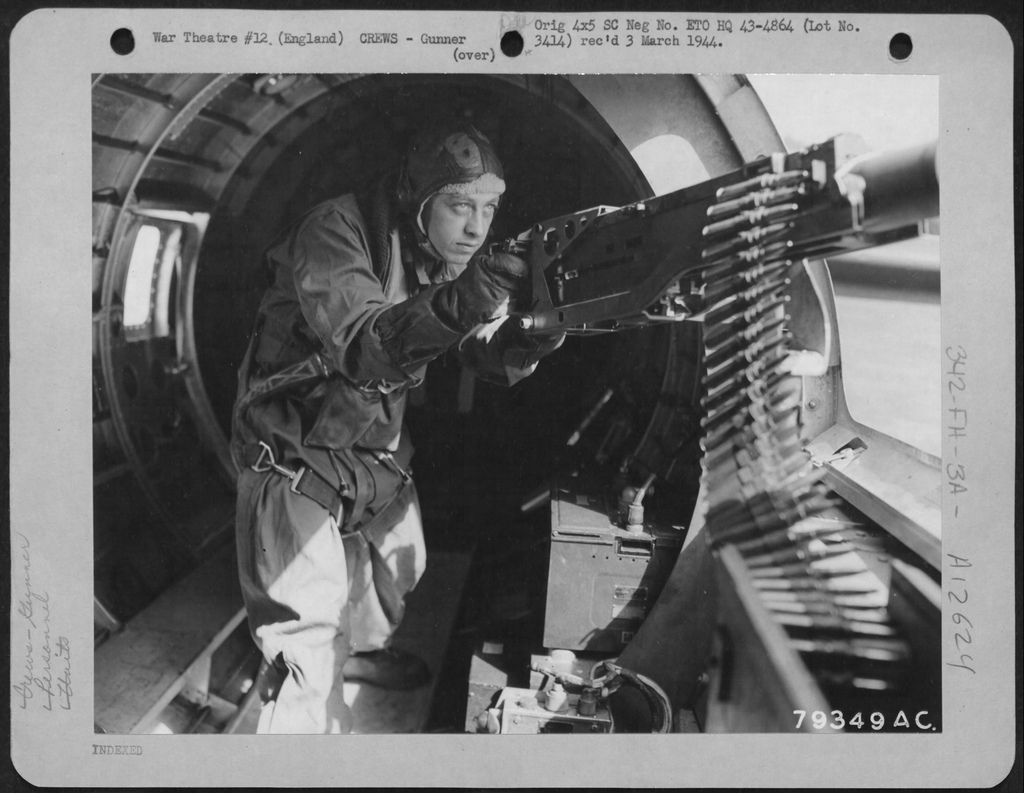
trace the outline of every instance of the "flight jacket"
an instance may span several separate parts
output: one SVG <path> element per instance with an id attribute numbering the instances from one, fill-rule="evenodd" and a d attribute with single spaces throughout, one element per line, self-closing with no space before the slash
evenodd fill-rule
<path id="1" fill-rule="evenodd" d="M 320 203 L 297 220 L 270 245 L 263 258 L 271 282 L 261 302 L 251 342 L 239 370 L 239 386 L 232 431 L 232 452 L 237 468 L 243 466 L 243 447 L 262 441 L 271 447 L 278 463 L 289 467 L 308 465 L 330 481 L 345 480 L 361 505 L 389 497 L 400 484 L 392 472 L 383 471 L 369 453 L 388 452 L 402 470 L 407 469 L 413 450 L 402 425 L 409 389 L 421 384 L 428 361 L 457 344 L 463 361 L 484 379 L 507 385 L 534 370 L 526 361 L 521 368 L 510 367 L 498 340 L 467 339 L 436 314 L 431 299 L 416 300 L 412 312 L 389 312 L 390 308 L 456 277 L 465 267 L 428 259 L 415 243 L 400 238 L 384 182 L 362 195 L 349 194 Z M 330 375 L 243 407 L 243 397 L 256 382 L 314 354 L 320 353 Z"/>

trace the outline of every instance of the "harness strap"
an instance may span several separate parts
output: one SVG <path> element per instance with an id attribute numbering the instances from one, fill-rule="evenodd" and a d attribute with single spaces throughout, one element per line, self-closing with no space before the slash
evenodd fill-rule
<path id="1" fill-rule="evenodd" d="M 408 508 L 411 502 L 406 488 L 407 482 L 403 484 L 390 500 L 375 516 L 355 530 L 342 533 L 342 539 L 359 543 L 371 544 L 375 543 L 394 528 L 401 515 L 403 510 Z"/>
<path id="2" fill-rule="evenodd" d="M 387 465 L 396 473 L 400 476 L 403 484 L 407 484 L 412 481 L 411 471 L 408 471 L 402 468 L 395 459 L 393 454 L 389 451 L 383 451 L 375 450 L 371 452 L 377 460 L 383 464 Z"/>
<path id="3" fill-rule="evenodd" d="M 293 470 L 277 463 L 270 447 L 265 442 L 260 442 L 244 445 L 242 452 L 243 463 L 258 473 L 273 471 L 291 480 L 290 491 L 308 497 L 326 509 L 335 516 L 340 525 L 343 517 L 342 512 L 343 496 L 350 495 L 350 487 L 343 479 L 339 489 L 311 468 L 301 465 L 298 470 Z"/>
<path id="4" fill-rule="evenodd" d="M 304 383 L 324 379 L 329 376 L 329 371 L 325 362 L 319 353 L 315 353 L 300 361 L 266 377 L 251 387 L 241 399 L 236 407 L 236 412 L 240 414 L 253 404 L 280 392 Z"/>

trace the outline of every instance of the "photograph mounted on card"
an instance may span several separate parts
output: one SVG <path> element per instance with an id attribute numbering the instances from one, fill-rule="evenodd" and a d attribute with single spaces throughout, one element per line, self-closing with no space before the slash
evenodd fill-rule
<path id="1" fill-rule="evenodd" d="M 1012 532 L 1013 505 L 1013 240 L 978 229 L 1012 226 L 1011 40 L 991 17 L 638 13 L 67 11 L 28 14 L 12 34 L 12 620 L 12 761 L 33 784 L 484 784 L 819 785 L 995 784 L 1010 770 L 1013 678 Z M 58 124 L 36 100 L 46 85 L 66 109 Z M 59 60 L 33 49 L 40 40 L 61 44 Z M 92 242 L 91 267 L 71 265 Z"/>

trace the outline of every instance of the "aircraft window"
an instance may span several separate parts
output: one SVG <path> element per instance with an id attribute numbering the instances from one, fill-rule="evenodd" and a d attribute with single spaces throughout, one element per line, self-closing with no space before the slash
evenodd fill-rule
<path id="1" fill-rule="evenodd" d="M 941 357 L 939 273 L 939 225 L 937 217 L 925 224 L 929 233 L 918 239 L 878 248 L 861 262 L 856 276 L 842 261 L 829 259 L 835 289 L 844 390 L 849 411 L 855 420 L 937 456 L 941 453 Z M 892 150 L 926 143 L 939 137 L 939 77 L 931 75 L 750 74 L 748 78 L 790 150 L 796 150 L 843 132 L 858 134 L 870 150 Z"/>
<path id="2" fill-rule="evenodd" d="M 682 137 L 672 134 L 666 134 L 653 137 L 632 149 L 631 154 L 657 195 L 662 195 L 707 180 L 709 174 L 690 143 Z"/>
<path id="3" fill-rule="evenodd" d="M 180 226 L 172 229 L 167 233 L 155 286 L 153 328 L 153 335 L 157 337 L 167 337 L 173 330 L 173 310 L 177 272 L 180 268 L 180 257 L 183 232 Z"/>
<path id="4" fill-rule="evenodd" d="M 194 259 L 209 219 L 208 214 L 154 209 L 146 209 L 135 212 L 139 225 L 127 271 L 124 294 L 124 324 L 127 341 L 169 337 L 175 334 L 179 284 L 183 282 L 183 268 Z"/>
<path id="5" fill-rule="evenodd" d="M 940 328 L 940 306 L 938 301 L 917 301 L 874 296 L 843 294 L 837 291 L 836 300 L 844 390 L 850 414 L 855 420 L 937 456 L 941 455 L 941 388 L 942 366 Z"/>
<path id="6" fill-rule="evenodd" d="M 126 330 L 139 330 L 147 325 L 151 317 L 153 275 L 160 249 L 161 237 L 160 231 L 156 226 L 144 225 L 138 229 L 133 248 L 125 285 L 124 300 L 124 315 L 123 319 Z"/>

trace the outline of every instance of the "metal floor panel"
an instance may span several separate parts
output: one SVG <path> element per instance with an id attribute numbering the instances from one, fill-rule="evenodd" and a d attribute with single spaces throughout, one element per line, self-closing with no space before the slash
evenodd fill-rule
<path id="1" fill-rule="evenodd" d="M 178 582 L 95 651 L 95 723 L 108 734 L 147 733 L 154 720 L 184 686 L 189 671 L 197 665 L 208 661 L 214 651 L 244 618 L 233 544 L 228 544 L 189 575 Z"/>

